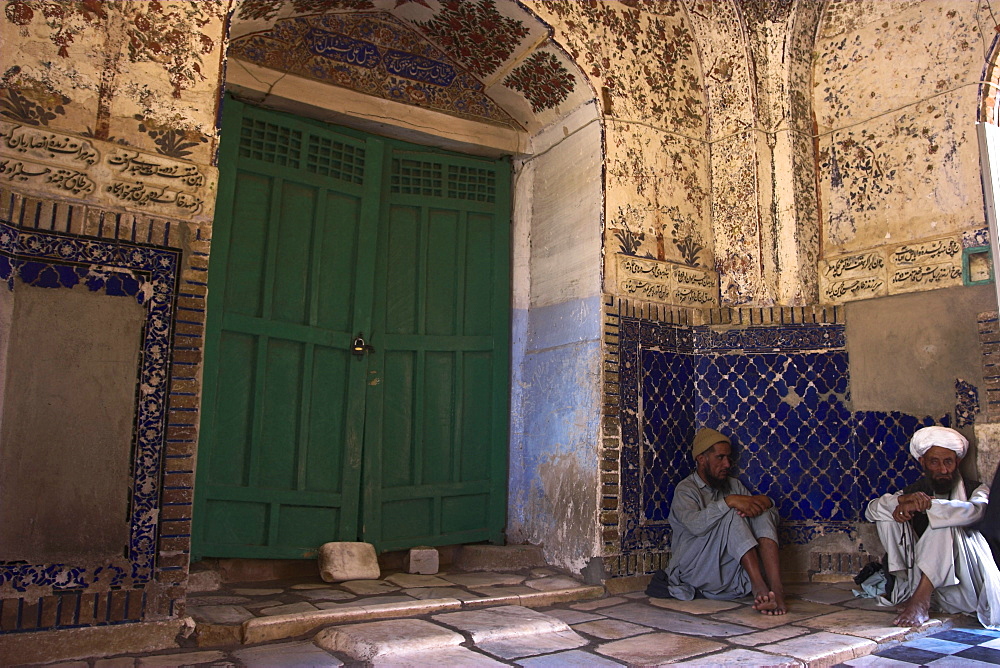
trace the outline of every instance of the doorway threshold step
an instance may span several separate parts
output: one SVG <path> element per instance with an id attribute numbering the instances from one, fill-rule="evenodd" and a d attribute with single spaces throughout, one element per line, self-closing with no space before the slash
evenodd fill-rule
<path id="1" fill-rule="evenodd" d="M 297 637 L 330 625 L 420 616 L 429 614 L 486 608 L 496 606 L 517 605 L 530 608 L 599 598 L 605 594 L 603 586 L 579 586 L 556 590 L 483 597 L 465 601 L 454 598 L 439 598 L 398 602 L 346 605 L 337 609 L 327 609 L 250 618 L 238 624 L 225 624 L 198 622 L 196 630 L 197 645 L 205 647 L 235 642 L 247 645 Z"/>

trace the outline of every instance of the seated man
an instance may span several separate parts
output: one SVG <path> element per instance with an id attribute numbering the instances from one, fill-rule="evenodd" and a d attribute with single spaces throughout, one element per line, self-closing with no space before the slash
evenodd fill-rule
<path id="1" fill-rule="evenodd" d="M 676 486 L 668 519 L 673 531 L 671 560 L 665 570 L 666 590 L 675 599 L 690 600 L 697 595 L 712 599 L 733 599 L 754 594 L 753 608 L 764 614 L 779 615 L 786 612 L 779 567 L 777 532 L 778 517 L 771 500 L 764 495 L 752 495 L 738 479 L 730 477 L 734 459 L 729 438 L 714 429 L 703 428 L 695 435 L 692 450 L 697 470 Z"/>
<path id="2" fill-rule="evenodd" d="M 899 626 L 915 626 L 927 622 L 932 601 L 945 613 L 977 613 L 984 626 L 994 627 L 1000 620 L 1000 607 L 996 602 L 1000 593 L 1000 576 L 988 545 L 982 535 L 970 527 L 983 517 L 989 499 L 989 487 L 978 482 L 964 480 L 957 467 L 969 447 L 966 438 L 953 429 L 935 426 L 919 429 L 910 440 L 910 452 L 923 466 L 924 478 L 894 494 L 886 494 L 869 502 L 865 512 L 866 519 L 875 523 L 881 541 L 887 552 L 888 569 L 895 579 L 890 594 L 878 597 L 880 605 L 898 605 L 899 613 L 894 622 Z"/>

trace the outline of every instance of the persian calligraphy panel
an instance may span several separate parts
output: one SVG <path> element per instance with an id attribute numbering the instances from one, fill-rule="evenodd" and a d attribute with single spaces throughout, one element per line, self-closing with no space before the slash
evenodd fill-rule
<path id="1" fill-rule="evenodd" d="M 77 199 L 115 208 L 123 208 L 189 220 L 210 220 L 214 206 L 215 169 L 110 143 L 34 127 L 0 121 L 0 179 L 51 197 Z"/>

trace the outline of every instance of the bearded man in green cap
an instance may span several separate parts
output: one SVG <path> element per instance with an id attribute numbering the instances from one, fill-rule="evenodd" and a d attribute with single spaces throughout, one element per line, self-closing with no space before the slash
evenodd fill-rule
<path id="1" fill-rule="evenodd" d="M 647 592 L 656 596 L 655 589 L 677 599 L 690 600 L 698 596 L 711 599 L 734 599 L 754 595 L 753 608 L 764 614 L 779 615 L 787 612 L 780 575 L 777 535 L 778 516 L 773 503 L 767 496 L 753 494 L 736 478 L 730 476 L 734 463 L 730 439 L 714 429 L 702 428 L 695 436 L 692 449 L 697 471 L 676 486 L 668 520 L 672 528 L 672 556 L 657 588 L 655 578 Z"/>

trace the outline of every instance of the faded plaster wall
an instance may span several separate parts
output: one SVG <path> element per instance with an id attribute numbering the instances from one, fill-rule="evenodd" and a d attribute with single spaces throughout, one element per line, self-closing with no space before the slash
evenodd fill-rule
<path id="1" fill-rule="evenodd" d="M 989 38 L 980 31 L 985 9 L 976 1 L 930 0 L 920 2 L 899 0 L 890 2 L 833 2 L 829 5 L 817 38 L 813 96 L 818 136 L 818 157 L 823 239 L 820 301 L 837 302 L 961 284 L 961 266 L 939 260 L 936 271 L 917 272 L 894 256 L 904 244 L 928 253 L 925 242 L 962 243 L 985 227 L 979 159 L 975 130 L 979 90 Z M 867 269 L 855 265 L 846 275 L 836 260 L 864 253 Z"/>
<path id="2" fill-rule="evenodd" d="M 600 406 L 601 312 L 600 260 L 601 246 L 601 129 L 589 104 L 534 139 L 538 154 L 522 164 L 516 171 L 515 190 L 513 352 L 512 416 L 507 538 L 509 542 L 541 544 L 548 562 L 579 573 L 599 551 L 597 533 L 599 476 L 598 459 Z"/>
<path id="3" fill-rule="evenodd" d="M 11 322 L 7 389 L 0 443 L 4 463 L 0 468 L 0 559 L 42 563 L 84 559 L 113 559 L 128 548 L 128 496 L 139 346 L 145 317 L 142 307 L 132 297 L 113 297 L 91 292 L 83 286 L 60 290 L 17 284 Z"/>
<path id="4" fill-rule="evenodd" d="M 613 280 L 614 253 L 707 267 L 713 267 L 709 187 L 709 152 L 706 142 L 707 120 L 700 59 L 683 4 L 669 0 L 647 3 L 530 2 L 526 5 L 554 28 L 554 40 L 565 47 L 600 95 L 606 135 L 605 208 L 606 290 L 617 293 Z"/>

